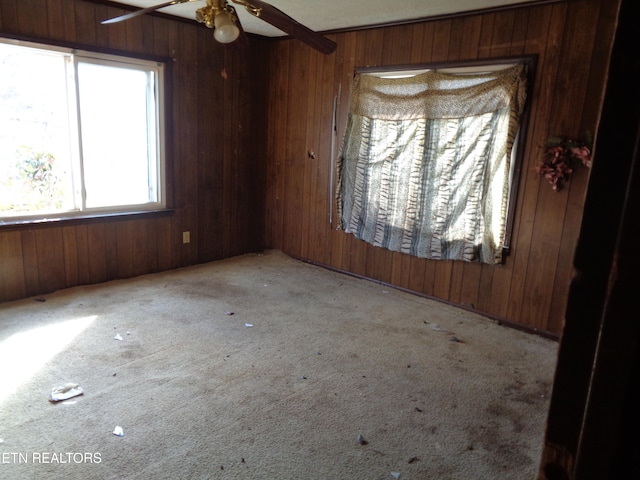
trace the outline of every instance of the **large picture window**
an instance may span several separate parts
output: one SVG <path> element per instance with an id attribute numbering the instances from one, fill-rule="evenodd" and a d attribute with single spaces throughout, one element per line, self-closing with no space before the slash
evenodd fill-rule
<path id="1" fill-rule="evenodd" d="M 475 261 L 493 264 L 502 262 L 508 219 L 512 169 L 512 151 L 520 125 L 520 118 L 525 105 L 527 84 L 525 65 L 517 64 L 491 71 L 479 66 L 474 73 L 455 73 L 432 70 L 412 75 L 384 76 L 358 73 L 353 80 L 347 129 L 338 163 L 338 184 L 337 199 L 340 228 L 373 245 L 424 258 Z"/>
<path id="2" fill-rule="evenodd" d="M 163 64 L 153 61 L 73 50 L 0 39 L 0 221 L 35 220 L 62 217 L 159 209 L 165 206 L 163 139 Z"/>

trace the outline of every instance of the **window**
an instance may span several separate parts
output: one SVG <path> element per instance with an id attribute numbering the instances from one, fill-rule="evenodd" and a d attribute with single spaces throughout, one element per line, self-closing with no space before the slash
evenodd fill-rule
<path id="1" fill-rule="evenodd" d="M 0 39 L 0 221 L 5 222 L 128 212 L 159 209 L 165 207 L 164 166 L 162 138 L 163 112 L 163 64 L 158 62 Z"/>
<path id="2" fill-rule="evenodd" d="M 476 68 L 474 72 L 424 71 L 417 74 L 398 72 L 372 75 L 357 72 L 351 88 L 351 103 L 346 134 L 338 161 L 338 185 L 337 196 L 339 228 L 373 245 L 424 258 L 472 261 L 494 264 L 503 260 L 514 198 L 512 194 L 515 164 L 512 154 L 526 100 L 526 66 L 517 63 L 494 71 L 486 66 Z"/>

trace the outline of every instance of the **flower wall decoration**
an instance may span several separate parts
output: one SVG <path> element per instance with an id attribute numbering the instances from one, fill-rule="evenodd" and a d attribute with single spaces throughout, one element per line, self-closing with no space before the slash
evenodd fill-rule
<path id="1" fill-rule="evenodd" d="M 558 137 L 553 137 L 548 139 L 544 146 L 544 152 L 541 163 L 535 167 L 536 172 L 547 180 L 552 186 L 553 190 L 558 191 L 562 189 L 577 165 L 582 165 L 586 167 L 591 167 L 591 149 L 590 142 L 579 141 Z"/>

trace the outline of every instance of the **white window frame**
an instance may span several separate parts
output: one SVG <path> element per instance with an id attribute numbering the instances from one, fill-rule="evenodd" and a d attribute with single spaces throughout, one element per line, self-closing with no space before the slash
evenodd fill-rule
<path id="1" fill-rule="evenodd" d="M 70 119 L 70 142 L 75 143 L 71 156 L 74 196 L 79 195 L 74 209 L 52 212 L 39 211 L 32 213 L 23 212 L 9 215 L 0 212 L 0 225 L 38 222 L 71 218 L 82 218 L 163 210 L 167 208 L 167 187 L 165 141 L 165 63 L 161 61 L 56 46 L 6 38 L 0 38 L 0 42 L 14 46 L 32 48 L 42 51 L 47 51 L 65 56 L 68 62 L 67 77 L 71 80 L 68 84 L 68 108 Z M 87 207 L 84 188 L 83 169 L 84 160 L 83 155 L 79 98 L 78 65 L 81 63 L 119 67 L 146 72 L 153 80 L 147 93 L 147 100 L 151 114 L 148 118 L 148 125 L 153 127 L 148 129 L 148 159 L 150 170 L 149 188 L 154 190 L 155 201 L 123 205 Z"/>

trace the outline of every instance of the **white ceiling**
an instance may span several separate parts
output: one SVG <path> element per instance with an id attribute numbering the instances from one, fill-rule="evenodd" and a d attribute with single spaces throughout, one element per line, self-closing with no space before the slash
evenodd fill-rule
<path id="1" fill-rule="evenodd" d="M 383 24 L 497 7 L 536 2 L 531 0 L 266 0 L 270 4 L 311 29 L 318 32 Z M 243 29 L 250 33 L 272 37 L 283 36 L 282 32 L 269 24 L 251 15 L 241 5 L 235 5 Z M 191 0 L 187 3 L 175 5 L 158 10 L 163 13 L 191 19 L 195 19 L 195 11 L 207 3 L 203 0 Z M 167 0 L 116 0 L 120 3 L 144 8 L 165 2 Z"/>

